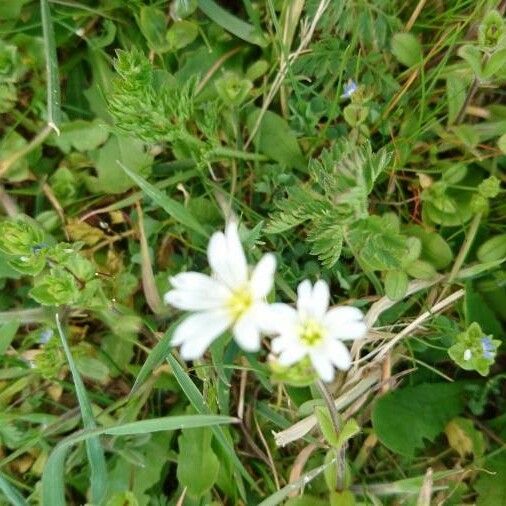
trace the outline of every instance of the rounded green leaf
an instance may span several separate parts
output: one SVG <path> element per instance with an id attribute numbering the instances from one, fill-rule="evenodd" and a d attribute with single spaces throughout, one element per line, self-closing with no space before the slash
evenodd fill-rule
<path id="1" fill-rule="evenodd" d="M 492 262 L 506 257 L 506 234 L 500 234 L 488 240 L 480 246 L 477 252 L 477 256 L 480 262 L 486 263 L 487 262 Z"/>
<path id="2" fill-rule="evenodd" d="M 407 274 L 403 271 L 399 270 L 392 270 L 387 272 L 385 278 L 385 293 L 391 300 L 396 301 L 402 299 L 406 293 L 408 285 L 408 278 Z"/>
<path id="3" fill-rule="evenodd" d="M 419 63 L 422 59 L 422 49 L 419 41 L 412 33 L 396 33 L 392 39 L 392 52 L 398 61 L 407 67 L 411 67 Z"/>

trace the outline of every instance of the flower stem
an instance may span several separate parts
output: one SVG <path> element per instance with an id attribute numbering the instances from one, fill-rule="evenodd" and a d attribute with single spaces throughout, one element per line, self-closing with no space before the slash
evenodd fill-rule
<path id="1" fill-rule="evenodd" d="M 341 427 L 338 413 L 335 406 L 334 400 L 325 383 L 321 380 L 317 380 L 316 385 L 319 390 L 320 391 L 329 411 L 334 430 L 336 434 L 339 434 Z M 337 449 L 336 470 L 337 474 L 336 478 L 336 487 L 337 491 L 341 491 L 345 488 L 344 484 L 345 480 L 345 461 L 346 457 L 345 452 L 345 444 L 341 448 Z"/>

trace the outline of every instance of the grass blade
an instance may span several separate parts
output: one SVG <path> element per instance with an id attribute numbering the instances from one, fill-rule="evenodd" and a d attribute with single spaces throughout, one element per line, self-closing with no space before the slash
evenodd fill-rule
<path id="1" fill-rule="evenodd" d="M 173 333 L 179 323 L 179 319 L 177 322 L 171 325 L 160 340 L 151 351 L 138 374 L 130 393 L 131 396 L 141 386 L 151 373 L 155 367 L 157 367 L 165 358 L 168 354 L 171 346 L 170 343 Z"/>
<path id="2" fill-rule="evenodd" d="M 118 161 L 118 163 L 125 172 L 143 191 L 146 195 L 167 212 L 170 216 L 183 225 L 206 238 L 208 235 L 206 231 L 198 221 L 190 212 L 190 211 L 181 204 L 175 200 L 170 198 L 161 191 L 138 174 L 127 167 Z"/>
<path id="3" fill-rule="evenodd" d="M 48 125 L 59 135 L 59 127 L 61 120 L 61 97 L 56 46 L 52 21 L 49 5 L 47 0 L 41 0 L 40 4 L 41 8 L 41 14 L 46 65 L 47 79 L 47 117 Z"/>
<path id="4" fill-rule="evenodd" d="M 146 434 L 159 431 L 168 431 L 186 428 L 211 427 L 221 424 L 233 423 L 237 421 L 235 418 L 215 415 L 183 415 L 133 422 L 110 427 L 81 431 L 60 441 L 48 458 L 42 477 L 42 504 L 49 506 L 65 506 L 64 483 L 64 466 L 66 456 L 70 448 L 80 442 L 96 439 L 101 435 L 127 435 Z"/>
<path id="5" fill-rule="evenodd" d="M 276 506 L 286 499 L 290 493 L 295 492 L 300 490 L 315 478 L 323 472 L 326 468 L 335 463 L 335 458 L 333 460 L 307 472 L 294 482 L 290 483 L 262 501 L 258 506 Z"/>
<path id="6" fill-rule="evenodd" d="M 247 23 L 233 15 L 218 5 L 212 0 L 198 0 L 198 6 L 208 17 L 227 31 L 235 35 L 243 40 L 262 47 L 266 47 L 267 43 L 265 38 L 254 26 Z"/>
<path id="7" fill-rule="evenodd" d="M 107 487 L 107 470 L 104 452 L 98 437 L 86 440 L 86 450 L 91 472 L 91 491 L 94 504 L 100 504 L 106 493 Z M 64 333 L 61 324 L 58 314 L 56 314 L 56 321 L 57 327 L 72 376 L 81 413 L 83 422 L 85 429 L 95 429 L 96 425 L 92 410 L 91 404 L 88 398 L 84 384 L 74 361 Z"/>
<path id="8" fill-rule="evenodd" d="M 210 415 L 210 411 L 201 393 L 173 355 L 169 353 L 167 360 L 172 369 L 174 375 L 181 388 L 194 408 L 200 414 Z M 218 442 L 237 470 L 252 486 L 256 488 L 256 484 L 237 456 L 233 447 L 226 437 L 226 435 L 221 427 L 213 427 L 212 431 Z"/>
<path id="9" fill-rule="evenodd" d="M 6 498 L 12 505 L 17 506 L 27 506 L 27 503 L 23 497 L 15 487 L 0 473 L 0 489 Z"/>

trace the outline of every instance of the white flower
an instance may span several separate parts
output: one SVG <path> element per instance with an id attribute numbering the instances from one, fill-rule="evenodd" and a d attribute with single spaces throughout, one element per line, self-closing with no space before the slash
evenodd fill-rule
<path id="1" fill-rule="evenodd" d="M 346 371 L 351 365 L 351 355 L 342 341 L 361 338 L 366 334 L 367 328 L 362 312 L 357 308 L 349 306 L 340 306 L 329 310 L 329 288 L 326 282 L 322 280 L 316 282 L 313 288 L 310 281 L 306 280 L 298 285 L 297 309 L 285 304 L 272 304 L 270 307 L 272 314 L 271 330 L 279 335 L 272 340 L 272 352 L 278 355 L 278 364 L 286 366 L 291 366 L 308 355 L 312 365 L 322 380 L 328 382 L 332 381 L 334 377 L 334 367 Z"/>
<path id="2" fill-rule="evenodd" d="M 225 232 L 215 232 L 211 238 L 208 247 L 208 261 L 212 271 L 212 276 L 194 272 L 181 273 L 169 279 L 174 288 L 165 294 L 165 302 L 177 308 L 195 312 L 181 323 L 174 332 L 172 343 L 176 346 L 181 345 L 181 355 L 184 360 L 191 360 L 200 358 L 211 343 L 230 328 L 239 347 L 247 351 L 259 351 L 263 319 L 269 318 L 268 307 L 265 298 L 272 288 L 276 264 L 274 254 L 265 254 L 250 273 L 239 237 L 236 224 L 232 222 L 227 225 Z"/>

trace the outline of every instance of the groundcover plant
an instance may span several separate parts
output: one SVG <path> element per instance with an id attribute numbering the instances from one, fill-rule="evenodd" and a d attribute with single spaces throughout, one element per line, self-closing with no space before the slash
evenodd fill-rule
<path id="1" fill-rule="evenodd" d="M 0 505 L 179 506 L 235 505 L 344 506 L 504 505 L 506 500 L 506 381 L 504 345 L 506 318 L 506 207 L 502 185 L 506 177 L 506 1 L 492 0 L 0 0 Z"/>

